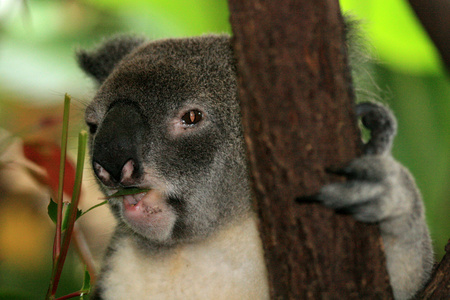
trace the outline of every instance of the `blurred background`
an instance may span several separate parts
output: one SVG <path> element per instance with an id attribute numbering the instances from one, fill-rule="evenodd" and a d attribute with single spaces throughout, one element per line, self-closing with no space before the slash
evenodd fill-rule
<path id="1" fill-rule="evenodd" d="M 64 93 L 72 95 L 69 147 L 72 155 L 75 151 L 77 133 L 84 126 L 82 121 L 83 109 L 95 91 L 95 86 L 77 67 L 74 58 L 74 50 L 81 47 L 93 47 L 106 36 L 126 32 L 147 35 L 150 39 L 199 35 L 205 33 L 231 33 L 226 0 L 129 0 L 125 1 L 111 0 L 0 0 L 0 299 L 42 299 L 46 291 L 51 271 L 53 226 L 46 213 L 49 197 L 48 188 L 39 181 L 39 168 L 36 164 L 36 153 L 47 158 L 47 164 L 58 165 L 59 158 L 55 155 L 54 146 L 59 144 Z M 399 130 L 394 149 L 394 156 L 412 171 L 425 199 L 427 216 L 438 260 L 443 256 L 445 244 L 450 237 L 450 117 L 450 83 L 435 49 L 405 0 L 370 0 L 363 1 L 341 0 L 342 8 L 362 20 L 361 25 L 367 45 L 364 49 L 375 59 L 371 62 L 365 62 L 360 82 L 362 97 L 368 97 L 387 103 L 396 113 L 399 123 Z M 80 225 L 92 250 L 92 254 L 97 261 L 110 233 L 113 220 L 103 206 L 81 218 Z M 67 259 L 58 296 L 81 289 L 83 266 L 73 250 Z M 81 205 L 84 209 L 100 202 L 93 178 L 87 167 Z"/>

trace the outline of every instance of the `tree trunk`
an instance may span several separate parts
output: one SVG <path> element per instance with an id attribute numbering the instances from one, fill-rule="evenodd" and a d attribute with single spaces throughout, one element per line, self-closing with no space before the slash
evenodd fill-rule
<path id="1" fill-rule="evenodd" d="M 430 280 L 428 284 L 422 292 L 419 297 L 419 299 L 450 299 L 450 239 L 445 247 L 446 253 L 440 263 L 436 267 Z"/>
<path id="2" fill-rule="evenodd" d="M 326 172 L 327 168 L 344 164 L 360 153 L 360 139 L 353 110 L 353 96 L 350 74 L 347 63 L 342 20 L 338 0 L 285 0 L 271 1 L 249 0 L 229 0 L 232 27 L 234 34 L 234 47 L 238 62 L 239 93 L 242 111 L 245 136 L 248 150 L 255 200 L 261 221 L 260 228 L 266 256 L 272 299 L 327 299 L 392 298 L 380 236 L 377 227 L 356 222 L 349 216 L 338 215 L 331 210 L 316 204 L 303 204 L 297 200 L 315 194 L 322 185 L 336 179 Z"/>

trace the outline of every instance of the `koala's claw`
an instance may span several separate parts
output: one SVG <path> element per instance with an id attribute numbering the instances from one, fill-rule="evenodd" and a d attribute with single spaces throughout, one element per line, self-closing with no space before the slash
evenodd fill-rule
<path id="1" fill-rule="evenodd" d="M 389 156 L 367 155 L 351 161 L 346 167 L 340 169 L 339 174 L 344 175 L 348 181 L 328 184 L 322 188 L 317 196 L 318 201 L 329 207 L 341 212 L 353 214 L 356 220 L 366 222 L 375 222 L 380 221 L 385 218 L 390 211 L 386 209 L 386 204 L 391 197 L 392 193 L 392 185 L 397 186 L 396 182 L 397 174 L 400 170 L 400 166 Z"/>
<path id="2" fill-rule="evenodd" d="M 356 113 L 362 120 L 363 125 L 371 131 L 371 138 L 365 146 L 364 153 L 367 154 L 375 154 L 382 155 L 390 152 L 397 129 L 397 125 L 396 120 L 391 111 L 386 107 L 382 105 L 370 102 L 366 102 L 356 105 Z"/>

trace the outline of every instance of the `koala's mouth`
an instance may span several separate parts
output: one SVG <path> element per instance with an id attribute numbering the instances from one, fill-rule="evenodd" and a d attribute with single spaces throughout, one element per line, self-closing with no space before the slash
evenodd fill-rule
<path id="1" fill-rule="evenodd" d="M 172 206 L 168 202 L 167 194 L 164 190 L 158 189 L 151 189 L 149 190 L 142 190 L 132 194 L 125 194 L 116 198 L 121 209 L 120 213 L 122 222 L 135 232 L 147 238 L 148 240 L 162 242 L 170 239 L 173 228 L 177 219 L 177 215 Z M 121 191 L 126 193 L 129 191 Z"/>
<path id="2" fill-rule="evenodd" d="M 150 190 L 145 192 L 129 195 L 123 195 L 123 203 L 124 211 L 132 215 L 150 215 L 162 212 L 161 203 L 160 204 L 161 198 L 161 194 L 155 190 Z"/>

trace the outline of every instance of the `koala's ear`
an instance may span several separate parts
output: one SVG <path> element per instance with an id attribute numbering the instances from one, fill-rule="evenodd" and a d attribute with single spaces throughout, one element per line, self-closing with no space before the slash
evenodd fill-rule
<path id="1" fill-rule="evenodd" d="M 78 50 L 76 53 L 77 60 L 80 67 L 90 76 L 92 76 L 100 85 L 107 78 L 117 64 L 125 56 L 138 46 L 145 42 L 145 38 L 130 36 L 119 36 L 110 39 L 102 43 L 100 46 L 93 50 Z"/>

